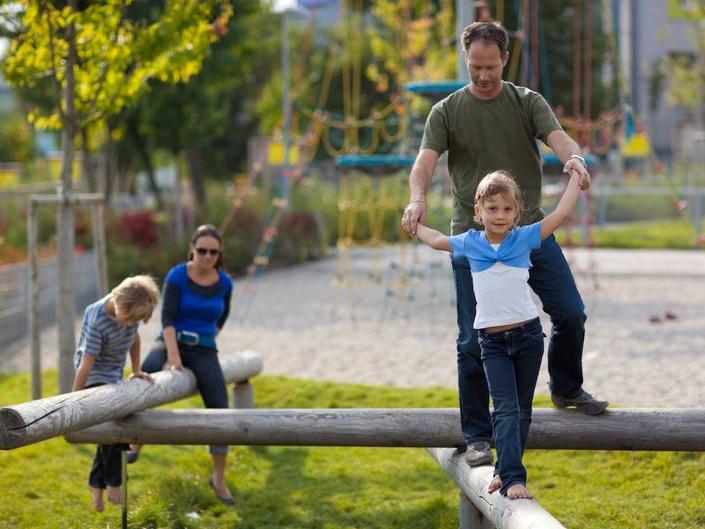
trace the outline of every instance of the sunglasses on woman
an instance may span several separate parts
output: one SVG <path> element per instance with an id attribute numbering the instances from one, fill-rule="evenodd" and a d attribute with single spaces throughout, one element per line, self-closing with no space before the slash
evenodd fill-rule
<path id="1" fill-rule="evenodd" d="M 217 255 L 222 251 L 219 249 L 196 248 L 195 249 L 196 253 L 202 256 L 209 254 L 212 256 L 216 256 Z"/>

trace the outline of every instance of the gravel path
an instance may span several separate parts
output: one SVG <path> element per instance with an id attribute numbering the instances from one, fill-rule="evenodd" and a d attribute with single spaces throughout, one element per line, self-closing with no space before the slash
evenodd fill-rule
<path id="1" fill-rule="evenodd" d="M 220 349 L 227 352 L 252 349 L 263 353 L 266 373 L 302 378 L 409 387 L 456 387 L 455 337 L 457 333 L 451 272 L 448 257 L 421 246 L 354 251 L 346 261 L 331 258 L 302 266 L 270 272 L 245 289 L 238 281 L 231 317 L 219 339 Z M 588 320 L 584 357 L 585 389 L 624 406 L 705 406 L 705 252 L 601 250 L 578 249 L 566 251 L 587 306 Z M 28 370 L 29 351 L 26 341 L 0 351 L 3 372 Z M 56 330 L 50 327 L 42 335 L 44 367 L 55 365 Z M 141 330 L 145 351 L 158 330 L 158 317 Z M 543 365 L 537 392 L 546 393 L 547 372 Z M 551 325 L 543 318 L 546 330 Z"/>

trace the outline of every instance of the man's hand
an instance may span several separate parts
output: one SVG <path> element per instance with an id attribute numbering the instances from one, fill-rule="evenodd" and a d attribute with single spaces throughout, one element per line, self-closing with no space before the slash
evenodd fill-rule
<path id="1" fill-rule="evenodd" d="M 153 383 L 154 381 L 153 377 L 149 374 L 142 371 L 136 371 L 131 374 L 130 379 L 135 378 L 136 378 L 148 381 L 148 382 Z"/>
<path id="2" fill-rule="evenodd" d="M 591 182 L 591 178 L 588 170 L 578 158 L 569 158 L 565 164 L 563 170 L 564 173 L 570 175 L 574 172 L 578 174 L 580 178 L 579 182 L 581 190 L 586 190 L 590 188 Z"/>
<path id="3" fill-rule="evenodd" d="M 416 235 L 417 225 L 420 221 L 422 224 L 425 220 L 426 210 L 426 205 L 425 201 L 419 200 L 412 200 L 407 206 L 404 211 L 401 223 L 406 232 L 413 236 Z"/>

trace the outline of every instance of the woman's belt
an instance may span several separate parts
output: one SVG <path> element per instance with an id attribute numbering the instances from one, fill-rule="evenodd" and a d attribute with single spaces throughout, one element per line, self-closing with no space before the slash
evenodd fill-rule
<path id="1" fill-rule="evenodd" d="M 207 348 L 216 349 L 215 336 L 209 335 L 200 335 L 195 332 L 182 330 L 184 331 L 177 331 L 176 335 L 177 341 L 186 345 L 199 346 Z"/>

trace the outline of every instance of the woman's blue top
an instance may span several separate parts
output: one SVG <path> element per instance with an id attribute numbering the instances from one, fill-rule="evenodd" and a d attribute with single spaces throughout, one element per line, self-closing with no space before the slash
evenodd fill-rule
<path id="1" fill-rule="evenodd" d="M 219 278 L 218 282 L 211 286 L 205 287 L 198 285 L 189 278 L 187 272 L 187 263 L 181 263 L 170 270 L 165 279 L 164 294 L 162 313 L 162 327 L 174 326 L 177 332 L 182 331 L 194 332 L 203 337 L 214 337 L 218 329 L 222 327 L 229 313 L 229 307 L 233 284 L 229 276 L 221 270 L 217 270 Z"/>

